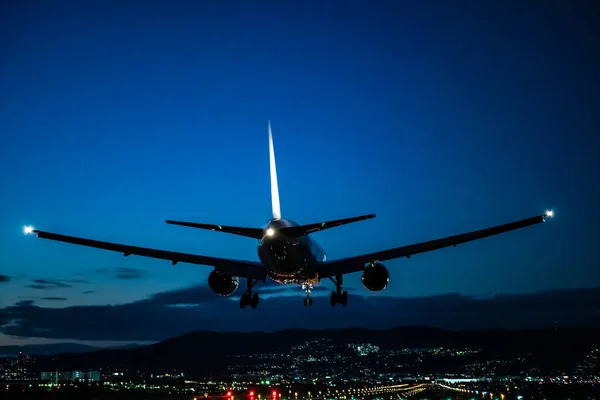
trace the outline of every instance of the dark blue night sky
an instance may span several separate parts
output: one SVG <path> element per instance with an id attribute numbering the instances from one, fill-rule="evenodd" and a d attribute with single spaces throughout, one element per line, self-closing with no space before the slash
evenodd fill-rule
<path id="1" fill-rule="evenodd" d="M 374 306 L 384 319 L 386 310 L 394 310 L 396 322 L 477 328 L 475 323 L 421 310 L 423 321 L 405 318 L 412 311 L 393 302 L 455 293 L 463 301 L 509 295 L 600 286 L 597 252 L 600 197 L 600 55 L 599 12 L 594 3 L 545 2 L 545 6 L 515 2 L 441 1 L 317 1 L 313 2 L 247 1 L 85 1 L 32 2 L 3 1 L 0 22 L 0 345 L 25 337 L 96 340 L 156 340 L 179 332 L 166 331 L 146 337 L 128 329 L 126 312 L 143 313 L 147 321 L 186 319 L 186 329 L 247 329 L 257 314 L 262 314 L 250 328 L 267 330 L 298 326 L 298 315 L 316 326 L 370 325 L 354 316 L 367 315 Z M 378 218 L 314 234 L 332 259 L 447 236 L 532 216 L 552 207 L 557 215 L 551 222 L 473 243 L 386 263 L 392 273 L 388 291 L 374 295 L 361 288 L 359 273 L 345 279 L 355 297 L 343 312 L 316 298 L 312 311 L 302 308 L 302 290 L 277 291 L 256 310 L 240 310 L 237 302 L 205 296 L 208 267 L 165 262 L 36 239 L 22 234 L 24 224 L 55 232 L 141 246 L 257 261 L 255 240 L 167 225 L 165 219 L 260 227 L 271 217 L 267 131 L 269 118 L 273 127 L 283 217 L 306 223 L 376 212 Z M 72 331 L 68 323 L 81 312 L 114 328 L 110 333 Z M 184 293 L 185 301 L 156 302 L 168 293 Z M 270 326 L 274 314 L 283 307 L 287 316 Z M 519 321 L 506 320 L 489 324 L 516 328 Z M 14 322 L 15 311 L 22 315 L 20 324 Z M 197 298 L 187 292 L 197 287 Z"/>

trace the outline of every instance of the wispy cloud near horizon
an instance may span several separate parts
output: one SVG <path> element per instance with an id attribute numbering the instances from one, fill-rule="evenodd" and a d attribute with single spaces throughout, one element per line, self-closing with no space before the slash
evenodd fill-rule
<path id="1" fill-rule="evenodd" d="M 559 290 L 519 295 L 500 295 L 482 300 L 457 294 L 408 298 L 350 295 L 348 307 L 331 307 L 327 296 L 315 295 L 313 307 L 302 307 L 302 296 L 278 295 L 279 291 L 271 292 L 272 296 L 262 298 L 257 309 L 240 309 L 236 297 L 224 298 L 217 296 L 204 284 L 157 293 L 145 299 L 121 305 L 89 306 L 73 306 L 62 308 L 49 308 L 38 306 L 31 300 L 25 300 L 0 310 L 0 332 L 17 337 L 41 337 L 49 339 L 128 341 L 156 341 L 197 330 L 228 331 L 273 331 L 292 328 L 339 328 L 353 326 L 384 329 L 399 326 L 432 326 L 449 329 L 488 329 L 503 328 L 514 329 L 547 327 L 555 325 L 577 325 L 600 326 L 600 316 L 597 312 L 597 306 L 600 302 L 600 288 Z"/>

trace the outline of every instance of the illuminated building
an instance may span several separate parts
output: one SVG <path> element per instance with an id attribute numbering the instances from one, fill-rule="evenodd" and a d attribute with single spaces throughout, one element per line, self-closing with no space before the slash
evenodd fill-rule
<path id="1" fill-rule="evenodd" d="M 41 372 L 40 376 L 40 380 L 45 381 L 50 381 L 56 383 L 63 381 L 78 382 L 86 381 L 91 382 L 99 382 L 101 377 L 100 371 L 82 371 L 76 370 L 74 371 L 63 371 L 45 372 Z"/>

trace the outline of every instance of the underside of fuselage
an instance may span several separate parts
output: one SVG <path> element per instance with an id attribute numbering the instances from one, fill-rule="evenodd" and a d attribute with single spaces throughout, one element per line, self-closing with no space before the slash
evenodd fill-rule
<path id="1" fill-rule="evenodd" d="M 325 260 L 325 254 L 321 247 L 307 235 L 299 237 L 287 237 L 279 233 L 280 228 L 299 226 L 295 222 L 283 219 L 275 219 L 270 221 L 265 228 L 266 235 L 259 241 L 258 254 L 260 260 L 266 268 L 270 279 L 283 284 L 316 284 L 319 280 L 316 270 L 316 264 Z"/>

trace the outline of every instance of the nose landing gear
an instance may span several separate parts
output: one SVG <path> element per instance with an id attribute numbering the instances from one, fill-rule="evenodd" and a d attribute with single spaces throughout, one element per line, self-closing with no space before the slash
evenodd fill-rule
<path id="1" fill-rule="evenodd" d="M 308 284 L 304 283 L 306 284 L 302 284 L 302 288 L 306 293 L 306 297 L 304 300 L 304 306 L 312 306 L 312 299 L 310 296 L 312 288 L 313 290 L 313 286 L 312 284 Z"/>

